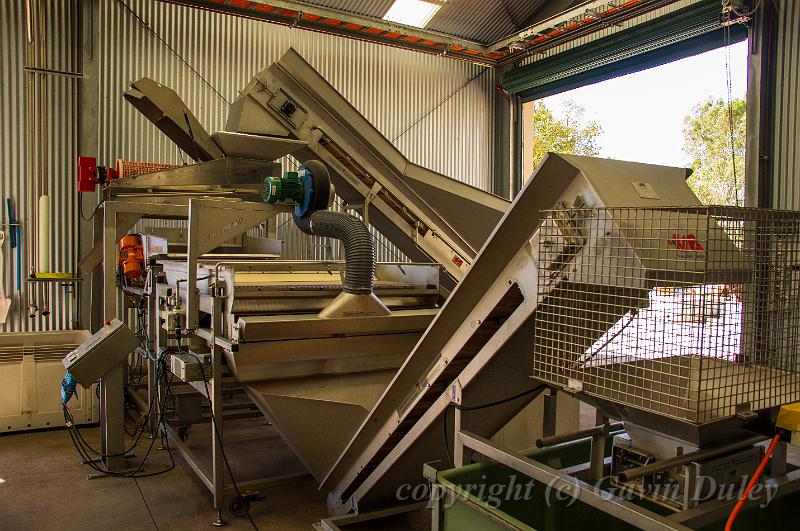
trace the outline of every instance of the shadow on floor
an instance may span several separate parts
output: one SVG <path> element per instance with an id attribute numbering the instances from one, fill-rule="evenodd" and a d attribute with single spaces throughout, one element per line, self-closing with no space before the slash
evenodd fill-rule
<path id="1" fill-rule="evenodd" d="M 162 475 L 137 480 L 107 477 L 87 480 L 90 468 L 81 464 L 66 429 L 0 435 L 0 506 L 0 528 L 12 530 L 101 530 L 114 529 L 137 530 L 185 530 L 210 529 L 216 515 L 212 508 L 212 495 L 184 461 L 175 454 L 175 469 Z M 302 469 L 288 448 L 262 419 L 257 427 L 252 426 L 252 420 L 226 423 L 225 441 L 237 481 L 244 481 L 265 475 L 287 474 Z M 313 523 L 326 514 L 325 502 L 313 479 L 305 479 L 290 484 L 273 487 L 264 492 L 265 498 L 250 505 L 253 518 L 261 530 L 311 530 Z M 148 473 L 170 465 L 168 451 L 154 449 L 146 467 Z M 202 425 L 192 428 L 188 443 L 203 453 L 201 441 L 210 436 L 210 430 Z M 229 530 L 252 530 L 248 521 L 232 516 L 225 510 Z M 87 440 L 96 447 L 99 434 L 98 428 L 83 428 Z M 144 437 L 136 456 L 142 457 L 150 441 Z M 398 529 L 387 525 L 372 525 L 370 529 Z M 423 515 L 423 529 L 430 529 L 430 520 Z M 408 521 L 402 529 L 413 529 Z"/>

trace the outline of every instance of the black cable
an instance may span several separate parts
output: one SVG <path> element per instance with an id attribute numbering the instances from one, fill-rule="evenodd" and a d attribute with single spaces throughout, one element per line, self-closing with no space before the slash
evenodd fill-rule
<path id="1" fill-rule="evenodd" d="M 102 454 L 93 450 L 83 438 L 73 420 L 71 414 L 64 403 L 63 409 L 72 442 L 84 462 L 99 473 L 113 477 L 139 478 L 156 476 L 171 471 L 175 466 L 174 456 L 169 445 L 169 440 L 167 436 L 165 444 L 170 457 L 171 464 L 165 469 L 150 473 L 139 474 L 151 452 L 158 434 L 155 434 L 141 462 L 133 472 L 123 474 L 104 470 L 94 463 L 87 450 L 91 451 L 101 457 L 111 457 L 125 455 L 135 448 L 139 443 L 144 433 L 143 428 L 133 445 L 127 451 L 111 454 Z M 163 358 L 164 350 L 156 371 L 156 385 L 158 386 L 166 367 Z M 166 424 L 163 413 L 166 400 L 161 400 L 159 422 L 166 433 Z M 172 380 L 172 375 L 165 383 L 165 388 L 170 388 Z M 152 402 L 145 417 L 145 419 L 149 418 L 152 410 Z"/>
<path id="2" fill-rule="evenodd" d="M 451 456 L 449 445 L 449 439 L 447 431 L 447 427 L 448 413 L 451 404 L 448 404 L 445 408 L 443 414 L 443 433 L 445 450 L 445 454 L 450 464 L 450 468 L 455 468 L 455 466 Z"/>
<path id="3" fill-rule="evenodd" d="M 527 390 L 506 398 L 492 402 L 473 406 L 467 406 L 456 404 L 455 407 L 460 410 L 465 411 L 469 411 L 483 409 L 512 401 L 527 395 L 536 393 L 537 397 L 545 388 L 545 386 L 539 386 Z M 537 398 L 534 395 L 533 399 Z"/>
<path id="4" fill-rule="evenodd" d="M 150 477 L 166 473 L 174 469 L 175 465 L 174 457 L 169 446 L 168 438 L 166 441 L 166 447 L 170 456 L 171 464 L 165 469 L 151 473 L 139 474 L 151 452 L 157 437 L 154 436 L 144 457 L 136 469 L 132 472 L 124 474 L 108 471 L 103 469 L 98 466 L 76 445 L 79 452 L 90 467 L 101 474 L 114 477 L 139 478 Z M 106 457 L 119 454 L 105 454 Z M 161 423 L 163 424 L 163 414 Z M 72 442 L 75 443 L 74 437 Z"/>
<path id="5" fill-rule="evenodd" d="M 71 414 L 64 404 L 64 418 L 68 426 L 75 430 L 75 436 L 80 444 L 88 455 L 89 452 L 100 457 L 117 457 L 126 455 L 139 445 L 144 434 L 144 429 L 141 429 L 138 436 L 131 446 L 126 450 L 112 454 L 101 453 L 93 448 L 86 440 L 81 433 L 74 421 Z M 166 369 L 164 359 L 167 350 L 162 350 L 156 363 L 156 382 L 157 384 Z M 147 423 L 153 408 L 153 404 L 151 402 L 147 412 L 144 416 L 144 421 L 143 425 Z M 163 420 L 163 406 L 162 404 L 161 416 Z M 128 433 L 127 426 L 124 431 Z"/>
<path id="6" fill-rule="evenodd" d="M 100 207 L 105 203 L 105 199 L 102 200 L 96 205 L 91 214 L 88 218 L 84 216 L 83 211 L 82 205 L 82 201 L 83 193 L 79 191 L 78 196 L 78 208 L 81 219 L 88 222 L 92 220 L 95 216 Z"/>
<path id="7" fill-rule="evenodd" d="M 218 96 L 228 105 L 230 105 L 229 101 L 212 85 L 190 64 L 163 38 L 148 24 L 122 0 L 116 0 L 153 35 L 185 65 L 196 75 Z"/>
<path id="8" fill-rule="evenodd" d="M 434 107 L 424 114 L 391 140 L 392 144 L 401 137 L 446 103 L 453 97 L 467 87 L 474 81 L 488 72 L 492 71 L 492 67 L 486 67 L 469 79 L 457 89 L 450 94 Z"/>
<path id="9" fill-rule="evenodd" d="M 533 400 L 546 389 L 546 386 L 541 386 L 532 388 L 509 397 L 491 402 L 472 406 L 466 406 L 462 404 L 457 404 L 449 403 L 445 408 L 443 412 L 443 426 L 444 444 L 448 460 L 452 469 L 455 466 L 452 460 L 450 451 L 448 434 L 447 429 L 448 412 L 451 405 L 462 411 L 471 411 L 483 409 L 506 403 L 523 397 L 530 394 L 534 394 Z"/>
<path id="10" fill-rule="evenodd" d="M 227 457 L 222 439 L 218 430 L 216 418 L 213 412 L 213 401 L 210 410 L 213 430 L 216 438 L 220 446 L 222 457 L 231 479 L 231 481 L 237 496 L 243 501 L 246 501 L 239 489 Z M 195 358 L 200 368 L 201 376 L 205 389 L 207 399 L 211 402 L 212 400 L 205 374 L 202 362 L 197 355 L 188 350 L 184 352 Z M 253 520 L 248 508 L 244 513 L 255 530 L 259 531 L 258 527 Z M 178 352 L 183 352 L 180 347 L 180 342 L 178 339 Z"/>
<path id="11" fill-rule="evenodd" d="M 134 422 L 134 428 L 132 433 L 128 431 L 127 422 L 123 421 L 123 426 L 127 435 L 131 437 L 136 437 L 138 428 L 137 421 L 130 413 L 129 409 L 126 407 L 125 412 L 126 421 L 128 418 Z"/>
<path id="12" fill-rule="evenodd" d="M 110 454 L 102 453 L 96 450 L 85 440 L 77 427 L 74 423 L 72 417 L 65 404 L 63 406 L 65 417 L 69 427 L 74 429 L 77 437 L 85 449 L 87 449 L 94 454 L 101 457 L 114 457 L 123 456 L 131 452 L 139 443 L 143 435 L 144 431 L 142 430 L 139 435 L 130 448 L 121 452 Z M 151 403 L 145 416 L 148 420 L 152 410 L 152 403 Z M 156 382 L 158 385 L 159 375 L 158 367 L 157 365 L 156 376 Z M 163 356 L 165 351 L 161 351 Z M 99 386 L 97 386 L 97 389 L 99 393 Z"/>

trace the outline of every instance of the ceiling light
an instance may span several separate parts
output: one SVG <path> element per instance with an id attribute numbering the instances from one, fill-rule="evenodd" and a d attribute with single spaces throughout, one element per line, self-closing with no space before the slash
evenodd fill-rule
<path id="1" fill-rule="evenodd" d="M 443 2 L 432 2 L 420 0 L 395 0 L 395 1 L 382 19 L 420 28 L 424 28 L 440 8 Z"/>

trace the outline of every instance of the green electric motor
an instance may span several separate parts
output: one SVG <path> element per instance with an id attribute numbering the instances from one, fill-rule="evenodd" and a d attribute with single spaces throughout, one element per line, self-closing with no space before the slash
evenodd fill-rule
<path id="1" fill-rule="evenodd" d="M 266 177 L 264 181 L 265 185 L 263 192 L 263 199 L 266 204 L 276 204 L 280 203 L 290 205 L 296 205 L 302 203 L 305 195 L 305 189 L 298 172 L 285 172 L 284 177 Z"/>
<path id="2" fill-rule="evenodd" d="M 296 172 L 290 171 L 285 173 L 283 177 L 265 177 L 262 198 L 266 204 L 277 204 L 294 206 L 294 215 L 296 219 L 305 219 L 316 211 L 328 209 L 332 194 L 329 172 L 322 162 L 315 160 L 309 160 L 302 164 Z"/>

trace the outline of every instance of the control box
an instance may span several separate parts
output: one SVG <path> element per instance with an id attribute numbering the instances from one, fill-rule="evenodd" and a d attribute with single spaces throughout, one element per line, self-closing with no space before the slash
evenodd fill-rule
<path id="1" fill-rule="evenodd" d="M 121 320 L 113 319 L 61 360 L 64 366 L 83 388 L 87 388 L 117 365 L 125 360 L 141 341 Z"/>
<path id="2" fill-rule="evenodd" d="M 171 357 L 170 369 L 173 374 L 184 382 L 198 381 L 202 381 L 204 375 L 207 377 L 211 375 L 211 354 L 197 354 L 197 357 L 203 362 L 202 368 L 195 357 L 184 353 L 173 353 Z"/>

